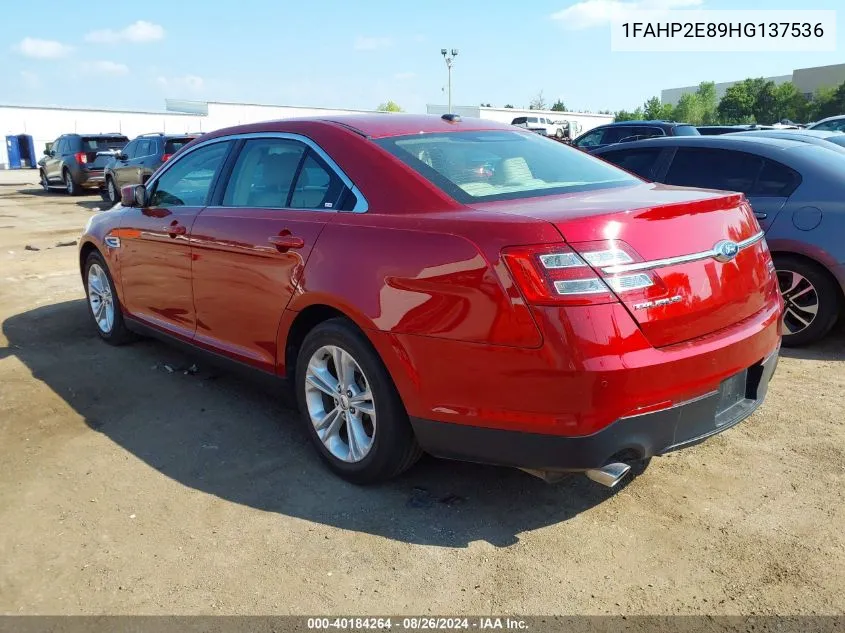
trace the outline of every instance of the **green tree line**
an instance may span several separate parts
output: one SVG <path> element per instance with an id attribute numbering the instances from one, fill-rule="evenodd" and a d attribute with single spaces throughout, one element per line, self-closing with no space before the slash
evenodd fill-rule
<path id="1" fill-rule="evenodd" d="M 684 94 L 675 106 L 663 104 L 658 97 L 653 97 L 632 112 L 622 110 L 615 113 L 615 121 L 664 119 L 700 125 L 757 123 L 767 125 L 786 119 L 797 122 L 809 122 L 845 113 L 845 81 L 837 87 L 822 87 L 809 97 L 799 92 L 795 86 L 789 82 L 778 85 L 762 78 L 750 78 L 729 87 L 721 99 L 717 99 L 714 82 L 702 82 L 694 93 Z"/>

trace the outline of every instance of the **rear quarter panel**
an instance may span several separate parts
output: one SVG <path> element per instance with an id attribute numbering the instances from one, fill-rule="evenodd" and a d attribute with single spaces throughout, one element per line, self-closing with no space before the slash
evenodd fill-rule
<path id="1" fill-rule="evenodd" d="M 323 231 L 310 256 L 288 310 L 297 312 L 313 305 L 326 305 L 341 311 L 376 340 L 378 333 L 404 334 L 498 346 L 538 348 L 542 340 L 534 319 L 499 256 L 501 249 L 511 244 L 560 242 L 556 229 L 546 223 L 528 219 L 503 218 L 473 210 L 438 214 L 405 215 L 357 214 L 339 214 Z M 282 349 L 292 319 L 285 318 L 279 333 L 279 344 Z"/>

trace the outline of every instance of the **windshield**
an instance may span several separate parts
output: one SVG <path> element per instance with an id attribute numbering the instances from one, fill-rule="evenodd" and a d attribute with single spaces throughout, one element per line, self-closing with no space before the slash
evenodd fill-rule
<path id="1" fill-rule="evenodd" d="M 128 138 L 124 137 L 85 137 L 81 138 L 83 151 L 101 151 L 111 149 L 122 149 L 128 142 Z"/>
<path id="2" fill-rule="evenodd" d="M 674 136 L 691 136 L 700 135 L 699 130 L 695 127 L 691 125 L 681 125 L 679 126 L 675 126 L 674 131 Z"/>
<path id="3" fill-rule="evenodd" d="M 484 131 L 404 136 L 381 139 L 376 142 L 459 202 L 468 203 L 475 201 L 515 199 L 630 185 L 641 182 L 622 170 L 582 152 L 541 136 L 513 131 Z"/>
<path id="4" fill-rule="evenodd" d="M 168 139 L 165 144 L 165 154 L 173 154 L 193 140 L 194 140 L 194 137 L 186 137 L 184 138 Z"/>

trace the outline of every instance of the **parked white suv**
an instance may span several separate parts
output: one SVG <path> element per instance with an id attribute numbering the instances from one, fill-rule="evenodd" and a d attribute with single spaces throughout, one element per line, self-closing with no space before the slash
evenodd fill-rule
<path id="1" fill-rule="evenodd" d="M 560 139 L 565 137 L 566 129 L 566 125 L 561 123 L 555 122 L 548 118 L 543 116 L 521 116 L 513 119 L 511 124 L 517 126 L 525 128 L 535 132 L 549 136 L 554 136 Z"/>

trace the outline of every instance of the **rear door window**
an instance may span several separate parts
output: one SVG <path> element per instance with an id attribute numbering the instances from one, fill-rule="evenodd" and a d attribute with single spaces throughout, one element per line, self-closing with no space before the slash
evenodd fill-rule
<path id="1" fill-rule="evenodd" d="M 244 207 L 288 208 L 294 182 L 297 178 L 306 147 L 300 143 L 291 140 L 270 138 L 249 140 L 245 143 L 235 164 L 223 198 L 223 206 Z"/>
<path id="2" fill-rule="evenodd" d="M 794 170 L 786 166 L 771 160 L 764 160 L 764 165 L 757 181 L 749 192 L 751 196 L 786 197 L 790 196 L 800 183 L 801 179 L 800 175 Z"/>
<path id="3" fill-rule="evenodd" d="M 607 152 L 598 156 L 624 169 L 650 181 L 654 181 L 656 177 L 656 170 L 659 159 L 663 151 L 661 148 L 639 148 L 633 149 Z"/>
<path id="4" fill-rule="evenodd" d="M 344 185 L 334 172 L 327 168 L 309 151 L 302 165 L 288 206 L 295 209 L 323 209 L 332 210 L 336 208 L 344 189 Z"/>
<path id="5" fill-rule="evenodd" d="M 756 182 L 763 166 L 763 159 L 750 153 L 728 150 L 712 149 L 680 148 L 676 153 L 666 177 L 666 184 L 749 193 Z"/>

